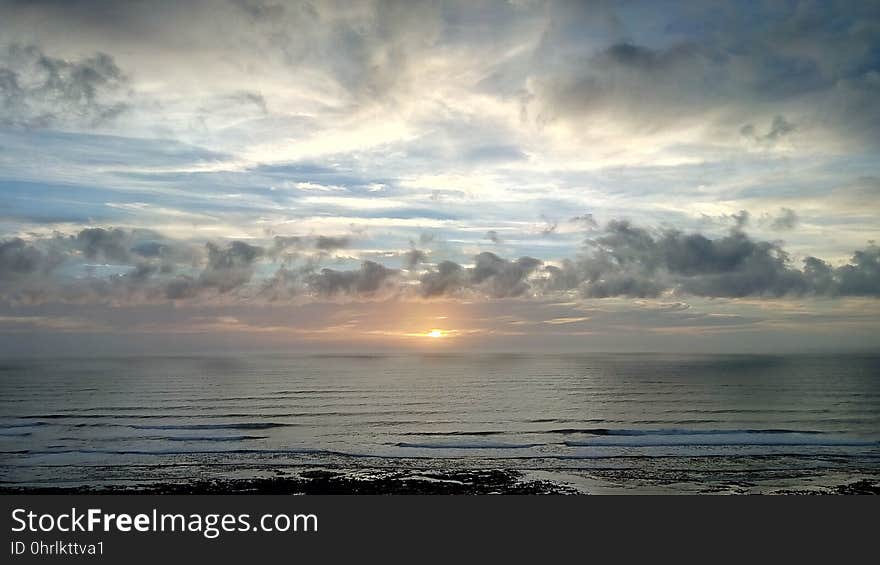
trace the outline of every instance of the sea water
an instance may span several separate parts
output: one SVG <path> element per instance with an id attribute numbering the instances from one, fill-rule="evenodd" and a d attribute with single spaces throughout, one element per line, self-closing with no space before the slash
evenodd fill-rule
<path id="1" fill-rule="evenodd" d="M 147 485 L 158 482 L 249 476 L 301 466 L 364 467 L 495 468 L 556 473 L 558 477 L 602 476 L 623 487 L 631 484 L 693 485 L 701 482 L 771 480 L 796 488 L 799 478 L 830 472 L 841 476 L 877 473 L 880 468 L 880 355 L 804 355 L 780 356 L 624 354 L 604 355 L 359 355 L 355 356 L 246 354 L 239 356 L 0 360 L 0 478 L 5 486 L 58 486 Z"/>

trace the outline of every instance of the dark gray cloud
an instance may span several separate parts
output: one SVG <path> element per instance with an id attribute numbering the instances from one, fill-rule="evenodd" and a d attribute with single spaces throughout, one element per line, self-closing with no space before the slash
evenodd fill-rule
<path id="1" fill-rule="evenodd" d="M 880 18 L 878 10 L 855 3 L 797 2 L 786 4 L 756 2 L 746 10 L 738 10 L 735 3 L 723 3 L 662 15 L 664 8 L 642 5 L 636 10 L 646 18 L 668 18 L 668 28 L 682 33 L 669 35 L 666 41 L 656 42 L 652 34 L 625 34 L 596 50 L 572 50 L 542 71 L 536 69 L 529 95 L 524 98 L 527 114 L 541 121 L 571 122 L 575 130 L 590 132 L 596 117 L 602 123 L 611 118 L 617 127 L 625 127 L 632 133 L 649 134 L 669 128 L 698 123 L 709 133 L 710 141 L 729 140 L 738 133 L 751 142 L 768 148 L 798 133 L 798 140 L 825 142 L 829 133 L 839 143 L 854 142 L 877 147 L 880 112 L 868 102 L 878 95 L 877 70 Z"/>
<path id="2" fill-rule="evenodd" d="M 321 296 L 331 297 L 339 294 L 348 295 L 372 295 L 384 288 L 390 287 L 391 279 L 397 274 L 396 270 L 387 268 L 380 264 L 372 261 L 364 261 L 359 269 L 348 271 L 335 270 L 327 268 L 323 269 L 319 273 L 306 277 L 306 284 L 311 291 Z"/>
<path id="3" fill-rule="evenodd" d="M 851 259 L 851 263 L 835 270 L 834 275 L 835 283 L 832 287 L 832 291 L 836 294 L 843 295 L 868 296 L 880 296 L 880 247 L 873 245 L 864 250 L 856 251 Z"/>
<path id="4" fill-rule="evenodd" d="M 227 292 L 248 283 L 253 275 L 253 266 L 256 260 L 264 254 L 263 248 L 239 241 L 232 241 L 224 247 L 211 243 L 206 244 L 208 256 L 208 264 L 198 279 L 201 287 L 215 288 L 220 292 Z"/>
<path id="5" fill-rule="evenodd" d="M 29 244 L 20 238 L 15 238 L 0 242 L 0 281 L 16 279 L 38 273 L 47 274 L 61 262 L 62 258 L 57 254 L 48 254 Z"/>
<path id="6" fill-rule="evenodd" d="M 667 71 L 674 68 L 680 64 L 691 61 L 700 54 L 697 45 L 688 43 L 681 43 L 668 48 L 655 50 L 644 46 L 634 45 L 630 43 L 620 43 L 612 45 L 599 53 L 595 58 L 596 64 L 601 67 L 613 68 L 620 67 L 651 73 Z"/>
<path id="7" fill-rule="evenodd" d="M 272 2 L 266 2 L 259 0 L 229 0 L 233 5 L 238 7 L 254 20 L 258 21 L 265 20 L 273 20 L 282 16 L 285 11 L 283 4 Z"/>
<path id="8" fill-rule="evenodd" d="M 486 234 L 486 239 L 497 245 L 501 243 L 501 238 L 496 230 L 489 230 Z"/>
<path id="9" fill-rule="evenodd" d="M 598 223 L 595 219 L 592 213 L 587 213 L 582 215 L 570 218 L 569 222 L 577 223 L 582 225 L 589 229 L 598 228 Z"/>
<path id="10" fill-rule="evenodd" d="M 148 263 L 139 263 L 133 270 L 122 276 L 122 277 L 135 284 L 142 284 L 148 281 L 151 277 L 160 272 L 161 272 L 162 268 L 154 264 Z"/>
<path id="11" fill-rule="evenodd" d="M 207 264 L 197 277 L 187 274 L 179 274 L 170 281 L 165 282 L 164 293 L 167 298 L 174 300 L 197 298 L 207 292 L 226 293 L 239 289 L 251 281 L 254 274 L 254 266 L 258 259 L 265 255 L 265 251 L 262 247 L 254 246 L 242 241 L 233 241 L 223 246 L 210 242 L 205 245 L 207 256 Z"/>
<path id="12" fill-rule="evenodd" d="M 306 278 L 314 275 L 318 267 L 318 263 L 310 257 L 302 264 L 295 266 L 286 265 L 281 267 L 271 276 L 262 283 L 259 293 L 260 297 L 272 302 L 284 301 L 303 295 L 306 288 Z"/>
<path id="13" fill-rule="evenodd" d="M 416 249 L 412 249 L 403 254 L 403 265 L 406 269 L 411 270 L 415 269 L 420 264 L 427 260 L 427 254 L 423 251 Z"/>
<path id="14" fill-rule="evenodd" d="M 71 61 L 50 56 L 34 45 L 24 46 L 13 44 L 0 53 L 0 125 L 16 127 L 40 128 L 58 126 L 97 126 L 114 118 L 129 107 L 124 99 L 127 87 L 127 79 L 110 55 L 99 53 L 89 57 Z"/>
<path id="15" fill-rule="evenodd" d="M 130 232 L 120 229 L 86 228 L 76 235 L 76 244 L 86 258 L 92 260 L 100 260 L 109 262 L 124 263 L 128 262 L 131 258 L 130 250 L 131 242 Z"/>
<path id="16" fill-rule="evenodd" d="M 318 236 L 315 241 L 315 248 L 324 251 L 331 251 L 348 247 L 352 241 L 347 237 Z"/>
<path id="17" fill-rule="evenodd" d="M 543 227 L 541 227 L 540 232 L 542 236 L 547 236 L 551 234 L 555 233 L 558 227 L 558 221 L 551 219 L 546 216 L 542 214 L 541 218 L 544 223 Z"/>
<path id="18" fill-rule="evenodd" d="M 395 270 L 373 261 L 365 261 L 355 270 L 320 268 L 327 255 L 315 251 L 314 240 L 274 239 L 268 248 L 241 241 L 204 244 L 202 254 L 194 243 L 171 240 L 153 231 L 115 228 L 87 228 L 74 235 L 58 235 L 27 241 L 17 237 L 0 242 L 0 299 L 15 302 L 149 302 L 208 298 L 223 295 L 234 301 L 261 299 L 276 301 L 309 294 L 322 297 L 417 293 L 424 297 L 501 298 L 573 293 L 588 298 L 626 297 L 645 298 L 667 294 L 711 297 L 850 296 L 880 296 L 880 248 L 872 244 L 855 252 L 848 263 L 839 267 L 809 256 L 799 266 L 778 242 L 756 240 L 737 225 L 720 238 L 672 229 L 649 229 L 624 220 L 613 220 L 600 230 L 592 230 L 579 256 L 548 264 L 528 256 L 509 260 L 487 251 L 474 256 L 471 266 L 444 260 L 417 276 L 417 267 L 430 259 L 427 253 L 413 248 L 402 256 L 404 271 Z M 314 251 L 284 262 L 280 268 L 267 271 L 278 258 L 276 247 L 287 249 L 290 245 Z"/>
<path id="19" fill-rule="evenodd" d="M 290 261 L 299 257 L 302 253 L 311 249 L 323 252 L 328 252 L 350 247 L 351 243 L 351 237 L 345 236 L 283 236 L 277 235 L 273 237 L 272 245 L 267 252 L 270 257 L 274 259 L 282 259 L 286 261 Z"/>
<path id="20" fill-rule="evenodd" d="M 450 261 L 441 262 L 435 269 L 424 274 L 420 279 L 420 291 L 423 296 L 453 295 L 465 289 L 475 290 L 497 298 L 519 296 L 525 294 L 531 288 L 527 281 L 528 277 L 541 265 L 542 261 L 529 257 L 522 257 L 512 262 L 489 252 L 483 252 L 474 257 L 474 267 L 467 268 Z"/>
<path id="21" fill-rule="evenodd" d="M 782 208 L 777 216 L 770 218 L 769 227 L 774 230 L 779 231 L 788 231 L 794 229 L 797 225 L 799 219 L 795 211 L 789 208 Z"/>
<path id="22" fill-rule="evenodd" d="M 146 258 L 160 257 L 168 248 L 166 245 L 158 241 L 146 241 L 135 244 L 131 248 L 131 252 Z"/>
<path id="23" fill-rule="evenodd" d="M 880 291 L 876 247 L 856 252 L 850 264 L 836 269 L 813 257 L 806 258 L 804 270 L 796 268 L 779 243 L 754 240 L 737 227 L 724 237 L 712 239 L 698 233 L 689 234 L 669 229 L 654 233 L 624 221 L 612 221 L 607 225 L 603 234 L 589 241 L 588 250 L 577 261 L 551 271 L 551 287 L 574 288 L 574 280 L 583 295 L 591 297 L 623 296 L 640 297 L 657 296 L 666 291 L 712 297 L 776 296 L 807 294 L 852 295 L 875 295 Z"/>
<path id="24" fill-rule="evenodd" d="M 198 259 L 198 253 L 189 245 L 171 240 L 152 230 L 138 229 L 133 230 L 118 228 L 84 228 L 74 236 L 67 238 L 60 236 L 54 238 L 53 245 L 60 250 L 72 249 L 81 253 L 84 258 L 93 261 L 125 265 L 135 264 L 140 260 L 158 261 L 166 263 L 192 263 Z"/>
<path id="25" fill-rule="evenodd" d="M 424 274 L 420 279 L 420 291 L 423 296 L 432 297 L 453 294 L 464 286 L 466 280 L 464 267 L 452 261 L 443 261 L 437 265 L 436 269 Z"/>
<path id="26" fill-rule="evenodd" d="M 547 293 L 551 293 L 576 289 L 580 284 L 582 277 L 580 272 L 573 261 L 569 259 L 565 259 L 561 262 L 561 266 L 551 265 L 545 266 L 543 270 L 547 277 L 539 280 L 537 284 Z"/>
<path id="27" fill-rule="evenodd" d="M 198 283 L 193 277 L 185 275 L 180 275 L 173 280 L 168 282 L 165 288 L 165 296 L 171 300 L 177 300 L 195 298 L 199 293 L 202 287 Z"/>
<path id="28" fill-rule="evenodd" d="M 663 127 L 686 120 L 699 108 L 706 106 L 713 95 L 704 88 L 698 88 L 699 83 L 710 80 L 712 54 L 705 48 L 693 43 L 684 43 L 660 49 L 626 43 L 612 45 L 579 61 L 568 68 L 563 67 L 537 81 L 534 101 L 538 104 L 537 118 L 541 121 L 572 120 L 580 121 L 597 115 L 620 118 L 622 124 L 630 124 L 640 128 L 654 128 Z"/>
<path id="29" fill-rule="evenodd" d="M 294 296 L 306 285 L 304 277 L 317 269 L 316 258 L 328 250 L 348 243 L 348 239 L 320 236 L 275 236 L 267 248 L 240 241 L 222 243 L 208 242 L 201 247 L 189 242 L 171 240 L 152 230 L 93 227 L 84 229 L 73 235 L 58 234 L 29 242 L 17 237 L 0 243 L 0 280 L 10 282 L 2 289 L 4 298 L 31 301 L 53 300 L 100 301 L 124 298 L 134 300 L 190 299 L 242 290 L 252 282 L 259 264 L 283 259 L 285 266 L 298 259 L 299 265 L 294 269 L 280 268 L 273 279 L 261 283 L 277 295 Z M 355 287 L 367 290 L 372 270 Z M 66 273 L 58 273 L 58 266 L 67 265 Z M 70 277 L 85 274 L 87 282 Z"/>
<path id="30" fill-rule="evenodd" d="M 299 257 L 301 251 L 307 247 L 305 238 L 298 236 L 277 236 L 273 236 L 272 245 L 267 252 L 270 257 L 275 260 L 281 259 L 285 262 L 289 262 Z"/>
<path id="31" fill-rule="evenodd" d="M 666 290 L 676 290 L 697 295 L 716 296 L 782 295 L 791 292 L 803 292 L 805 288 L 800 273 L 789 266 L 788 255 L 774 243 L 754 241 L 739 229 L 735 229 L 727 236 L 713 240 L 701 234 L 687 234 L 674 230 L 665 230 L 657 235 L 624 221 L 611 221 L 602 235 L 589 241 L 592 251 L 580 259 L 578 267 L 584 276 L 582 291 L 586 296 L 601 297 L 620 295 L 641 297 L 656 296 Z"/>
<path id="32" fill-rule="evenodd" d="M 295 249 L 300 249 L 304 248 L 306 242 L 306 238 L 299 236 L 283 236 L 277 235 L 273 237 L 273 247 L 281 251 L 292 248 Z"/>
<path id="33" fill-rule="evenodd" d="M 206 243 L 209 257 L 208 268 L 215 270 L 221 270 L 245 267 L 249 267 L 253 264 L 255 260 L 263 254 L 263 248 L 240 241 L 232 241 L 224 248 L 212 243 Z"/>
<path id="34" fill-rule="evenodd" d="M 817 294 L 826 295 L 837 291 L 838 286 L 833 268 L 825 262 L 815 257 L 807 257 L 804 262 L 804 276 L 809 287 L 813 289 Z"/>
<path id="35" fill-rule="evenodd" d="M 526 281 L 527 277 L 541 265 L 542 261 L 529 257 L 522 257 L 514 261 L 505 260 L 492 253 L 484 252 L 476 256 L 474 266 L 470 271 L 471 282 L 494 297 L 503 297 L 518 296 L 526 293 L 531 288 Z"/>
<path id="36" fill-rule="evenodd" d="M 781 138 L 795 131 L 796 126 L 787 121 L 782 115 L 775 115 L 766 133 L 759 133 L 755 125 L 750 123 L 745 125 L 740 129 L 740 133 L 744 136 L 758 143 L 769 145 L 773 145 Z"/>
<path id="37" fill-rule="evenodd" d="M 744 210 L 740 210 L 739 212 L 731 215 L 731 219 L 735 222 L 735 229 L 741 230 L 745 228 L 748 224 L 750 220 L 750 215 L 748 211 Z"/>

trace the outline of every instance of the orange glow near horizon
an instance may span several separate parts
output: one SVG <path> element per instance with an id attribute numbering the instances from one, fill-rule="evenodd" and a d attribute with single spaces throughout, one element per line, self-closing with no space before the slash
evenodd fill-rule
<path id="1" fill-rule="evenodd" d="M 427 337 L 436 339 L 437 338 L 441 338 L 445 336 L 445 332 L 443 330 L 437 329 L 432 329 L 424 335 L 428 336 Z"/>

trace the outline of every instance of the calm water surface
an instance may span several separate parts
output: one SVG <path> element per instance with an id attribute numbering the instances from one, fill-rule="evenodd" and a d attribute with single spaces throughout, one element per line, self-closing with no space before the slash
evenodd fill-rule
<path id="1" fill-rule="evenodd" d="M 248 356 L 241 357 L 129 358 L 0 361 L 0 478 L 6 485 L 66 485 L 154 481 L 251 472 L 288 465 L 398 466 L 419 465 L 555 470 L 624 469 L 648 470 L 670 459 L 681 469 L 761 469 L 796 474 L 803 469 L 878 470 L 880 459 L 880 355 L 829 356 L 517 355 L 351 356 Z"/>

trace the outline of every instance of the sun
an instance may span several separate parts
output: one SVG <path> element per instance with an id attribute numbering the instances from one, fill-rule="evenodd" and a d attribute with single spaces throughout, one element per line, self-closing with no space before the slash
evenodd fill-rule
<path id="1" fill-rule="evenodd" d="M 433 329 L 428 332 L 427 332 L 426 336 L 432 338 L 441 338 L 445 335 L 443 331 L 438 329 Z"/>

